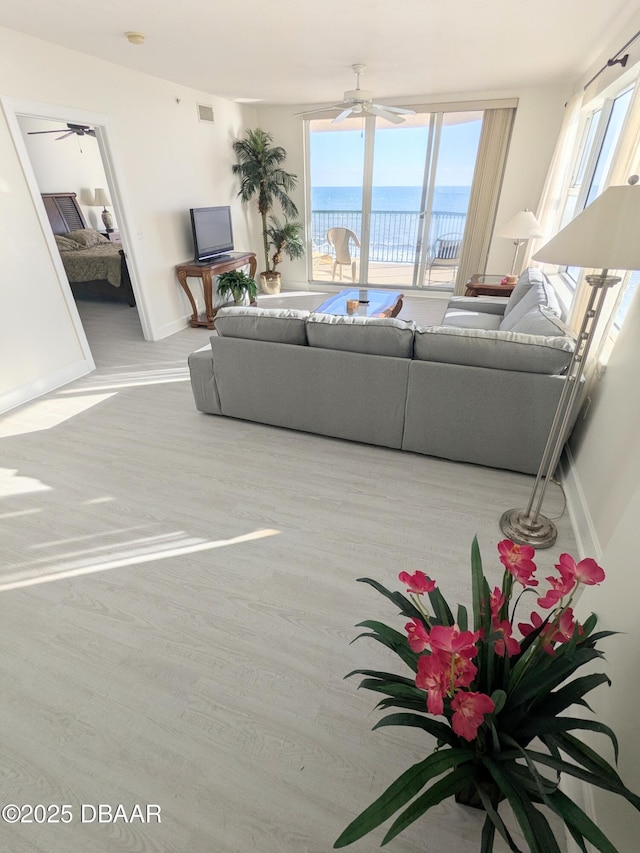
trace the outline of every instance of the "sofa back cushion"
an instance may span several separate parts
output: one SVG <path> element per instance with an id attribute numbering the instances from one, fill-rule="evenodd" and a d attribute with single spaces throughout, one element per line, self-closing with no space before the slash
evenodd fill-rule
<path id="1" fill-rule="evenodd" d="M 456 328 L 448 326 L 433 326 L 416 329 L 414 339 L 414 359 L 419 360 L 529 373 L 558 374 L 563 372 L 570 362 L 575 344 L 573 339 L 558 332 L 552 337 L 508 331 Z"/>
<path id="2" fill-rule="evenodd" d="M 507 314 L 506 310 L 500 323 L 499 328 L 504 331 L 512 331 L 523 316 L 540 305 L 554 312 L 557 316 L 561 316 L 561 308 L 552 285 L 545 280 L 539 283 L 532 285 L 513 308 Z"/>
<path id="3" fill-rule="evenodd" d="M 307 318 L 307 334 L 309 346 L 328 349 L 403 358 L 411 358 L 413 353 L 413 342 L 414 326 L 413 322 L 391 318 L 373 318 L 361 316 L 350 316 L 313 313 Z"/>
<path id="4" fill-rule="evenodd" d="M 504 314 L 506 316 L 513 310 L 520 301 L 528 292 L 532 286 L 542 284 L 545 280 L 544 275 L 540 269 L 535 267 L 529 267 L 521 273 L 508 301 Z"/>
<path id="5" fill-rule="evenodd" d="M 222 308 L 215 314 L 215 327 L 219 336 L 223 337 L 246 338 L 263 341 L 299 345 L 307 345 L 307 339 L 305 322 L 310 312 L 291 309 L 269 309 L 246 307 L 234 307 Z"/>

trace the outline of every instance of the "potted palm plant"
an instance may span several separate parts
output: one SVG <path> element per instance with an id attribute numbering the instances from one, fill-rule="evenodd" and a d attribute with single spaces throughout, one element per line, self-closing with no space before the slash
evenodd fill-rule
<path id="1" fill-rule="evenodd" d="M 276 268 L 282 261 L 284 255 L 293 260 L 303 257 L 305 252 L 305 247 L 302 237 L 303 225 L 299 222 L 286 219 L 282 222 L 275 216 L 271 216 L 267 231 L 268 241 L 272 252 L 271 259 L 271 275 L 277 276 L 276 289 L 268 289 L 273 283 L 269 281 L 265 281 L 262 286 L 266 293 L 277 293 L 280 289 L 280 273 L 276 272 Z"/>
<path id="2" fill-rule="evenodd" d="M 254 303 L 257 295 L 257 284 L 255 280 L 249 276 L 242 270 L 233 270 L 222 273 L 218 278 L 217 293 L 224 299 L 233 298 L 234 303 L 238 305 L 243 304 L 247 295 L 250 303 Z"/>
<path id="3" fill-rule="evenodd" d="M 280 291 L 280 273 L 276 272 L 269 255 L 269 230 L 268 219 L 277 201 L 286 217 L 296 217 L 298 213 L 297 207 L 288 194 L 296 188 L 297 176 L 284 170 L 282 165 L 287 155 L 285 149 L 280 146 L 273 146 L 273 136 L 259 128 L 247 130 L 245 138 L 235 140 L 232 145 L 239 162 L 232 166 L 233 174 L 240 178 L 240 189 L 238 194 L 242 201 L 247 203 L 255 199 L 261 217 L 265 268 L 260 274 L 261 285 L 265 292 L 276 293 Z"/>

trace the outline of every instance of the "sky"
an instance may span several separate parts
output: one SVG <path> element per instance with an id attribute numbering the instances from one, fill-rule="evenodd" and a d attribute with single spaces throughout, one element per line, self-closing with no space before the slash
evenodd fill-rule
<path id="1" fill-rule="evenodd" d="M 428 128 L 397 125 L 378 129 L 375 136 L 373 186 L 421 186 L 423 181 Z M 313 132 L 314 122 L 311 122 L 311 186 L 361 186 L 363 181 L 364 135 L 362 128 L 341 130 L 330 132 Z M 444 125 L 442 129 L 436 180 L 439 186 L 471 186 L 482 121 L 478 120 Z"/>

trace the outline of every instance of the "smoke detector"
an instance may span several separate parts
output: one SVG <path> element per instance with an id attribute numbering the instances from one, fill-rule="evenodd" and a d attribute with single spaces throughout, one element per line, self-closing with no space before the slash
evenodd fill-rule
<path id="1" fill-rule="evenodd" d="M 144 33 L 129 31 L 124 34 L 127 39 L 131 44 L 140 45 L 144 43 L 145 39 Z"/>

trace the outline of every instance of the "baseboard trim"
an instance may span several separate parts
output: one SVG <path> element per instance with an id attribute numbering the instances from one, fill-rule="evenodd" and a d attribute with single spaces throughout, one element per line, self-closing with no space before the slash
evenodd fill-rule
<path id="1" fill-rule="evenodd" d="M 562 462 L 563 485 L 566 497 L 569 516 L 578 546 L 578 552 L 581 558 L 588 556 L 598 561 L 602 559 L 602 551 L 584 492 L 577 471 L 575 461 L 569 446 L 566 446 Z"/>
<path id="2" fill-rule="evenodd" d="M 33 400 L 90 373 L 95 369 L 95 365 L 90 361 L 82 360 L 61 369 L 52 374 L 16 388 L 0 396 L 0 413 L 4 413 Z"/>
<path id="3" fill-rule="evenodd" d="M 171 322 L 160 327 L 152 329 L 150 340 L 154 341 L 158 341 L 163 339 L 183 330 L 189 326 L 189 320 L 192 315 L 189 315 Z"/>

